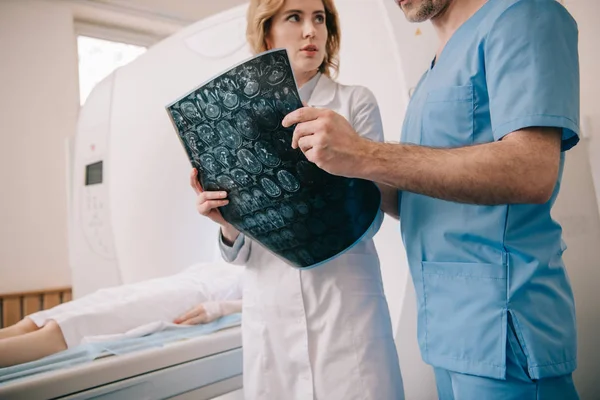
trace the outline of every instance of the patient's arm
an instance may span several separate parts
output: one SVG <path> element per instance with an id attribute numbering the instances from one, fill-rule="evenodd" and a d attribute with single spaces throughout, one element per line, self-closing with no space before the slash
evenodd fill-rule
<path id="1" fill-rule="evenodd" d="M 51 320 L 44 327 L 27 333 L 5 338 L 0 340 L 0 368 L 6 367 L 36 360 L 67 349 L 63 334 L 59 326 L 55 321 Z"/>
<path id="2" fill-rule="evenodd" d="M 184 325 L 189 325 L 206 324 L 228 315 L 241 312 L 242 308 L 242 299 L 238 300 L 206 302 L 200 304 L 174 320 L 174 323 Z"/>
<path id="3" fill-rule="evenodd" d="M 23 335 L 27 333 L 33 332 L 39 329 L 37 325 L 29 318 L 26 317 L 17 323 L 8 327 L 0 329 L 0 340 L 12 337 Z"/>

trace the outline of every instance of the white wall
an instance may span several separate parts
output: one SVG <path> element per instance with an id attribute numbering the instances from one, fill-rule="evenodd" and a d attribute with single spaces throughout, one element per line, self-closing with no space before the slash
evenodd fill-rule
<path id="1" fill-rule="evenodd" d="M 600 92 L 600 81 L 597 74 L 600 69 L 600 55 L 598 51 L 597 37 L 600 33 L 600 3 L 596 0 L 567 0 L 563 2 L 578 22 L 580 43 L 581 104 L 582 126 L 588 139 L 584 139 L 572 150 L 568 152 L 561 192 L 554 209 L 554 217 L 563 224 L 564 238 L 568 248 L 564 256 L 574 290 L 578 322 L 579 357 L 579 367 L 574 376 L 575 382 L 583 400 L 598 398 L 600 391 L 600 339 L 598 335 L 600 331 L 600 314 L 597 285 L 600 280 L 600 222 L 598 203 L 600 196 L 600 105 L 597 100 Z"/>
<path id="2" fill-rule="evenodd" d="M 561 190 L 553 211 L 553 217 L 560 222 L 563 228 L 563 238 L 568 247 L 563 257 L 571 280 L 575 298 L 578 327 L 578 368 L 574 375 L 574 379 L 582 399 L 596 399 L 600 389 L 600 382 L 597 378 L 600 370 L 600 350 L 598 333 L 600 328 L 600 314 L 598 310 L 598 297 L 597 284 L 600 280 L 599 262 L 600 258 L 600 219 L 592 179 L 589 158 L 587 157 L 588 145 L 587 141 L 583 141 L 567 153 Z"/>
<path id="3" fill-rule="evenodd" d="M 589 139 L 589 153 L 597 198 L 600 198 L 600 105 L 597 100 L 600 93 L 600 80 L 597 75 L 600 68 L 600 54 L 598 50 L 597 38 L 600 33 L 600 3 L 596 0 L 565 0 L 565 5 L 576 19 L 579 29 L 580 54 L 581 92 L 581 110 L 583 126 Z"/>
<path id="4" fill-rule="evenodd" d="M 74 134 L 78 108 L 77 57 L 72 15 L 68 7 L 44 1 L 26 1 L 8 0 L 0 2 L 0 89 L 0 176 L 2 199 L 0 203 L 0 293 L 30 290 L 70 285 L 70 276 L 67 257 L 65 151 L 65 138 Z"/>

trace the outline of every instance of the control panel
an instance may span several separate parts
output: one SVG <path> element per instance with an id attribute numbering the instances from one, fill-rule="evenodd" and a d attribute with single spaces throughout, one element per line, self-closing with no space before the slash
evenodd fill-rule
<path id="1" fill-rule="evenodd" d="M 84 235 L 87 242 L 93 251 L 99 255 L 106 258 L 111 259 L 115 256 L 110 233 L 110 227 L 107 202 L 107 189 L 104 183 L 104 162 L 100 160 L 85 165 L 85 180 L 84 184 L 81 188 L 81 222 Z"/>

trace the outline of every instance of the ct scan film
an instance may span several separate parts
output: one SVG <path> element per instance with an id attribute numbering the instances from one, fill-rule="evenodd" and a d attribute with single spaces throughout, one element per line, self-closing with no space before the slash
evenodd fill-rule
<path id="1" fill-rule="evenodd" d="M 324 171 L 308 161 L 299 149 L 292 149 L 291 144 L 294 127 L 283 128 L 281 122 L 286 115 L 302 106 L 286 50 L 273 50 L 258 55 L 236 66 L 190 92 L 166 107 L 193 167 L 198 169 L 200 183 L 205 191 L 227 191 L 230 203 L 220 209 L 225 220 L 249 237 L 262 245 L 294 267 L 305 269 L 315 267 L 339 255 L 359 241 L 371 226 L 380 206 L 380 192 L 372 182 L 335 176 Z"/>

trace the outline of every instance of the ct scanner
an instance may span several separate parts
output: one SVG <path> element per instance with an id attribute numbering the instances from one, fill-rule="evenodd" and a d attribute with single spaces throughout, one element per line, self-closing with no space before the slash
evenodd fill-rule
<path id="1" fill-rule="evenodd" d="M 74 298 L 80 297 L 103 287 L 129 283 L 178 272 L 192 263 L 212 260 L 218 256 L 216 245 L 217 226 L 197 215 L 194 206 L 194 195 L 189 186 L 190 165 L 167 115 L 164 106 L 218 73 L 250 56 L 245 40 L 245 5 L 198 22 L 155 45 L 135 61 L 111 74 L 96 87 L 81 110 L 71 164 L 70 223 L 70 253 Z M 59 398 L 63 399 L 112 398 L 180 398 L 209 399 L 241 388 L 241 344 L 239 326 L 205 336 L 147 351 L 97 360 L 85 365 L 28 377 L 26 381 L 0 386 L 0 398 Z M 338 80 L 344 83 L 365 85 L 373 91 L 380 105 L 387 141 L 398 141 L 409 93 L 430 61 L 436 38 L 428 25 L 417 26 L 408 24 L 392 0 L 336 0 L 342 24 L 341 68 Z M 416 305 L 397 222 L 387 218 L 375 240 L 380 254 L 385 289 L 394 325 L 407 399 L 435 399 L 436 393 L 432 370 L 421 361 L 416 338 Z M 178 380 L 176 385 L 170 383 L 175 375 Z"/>

